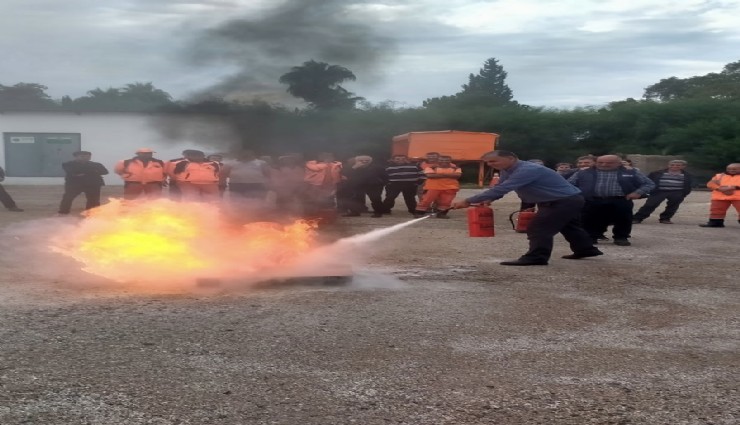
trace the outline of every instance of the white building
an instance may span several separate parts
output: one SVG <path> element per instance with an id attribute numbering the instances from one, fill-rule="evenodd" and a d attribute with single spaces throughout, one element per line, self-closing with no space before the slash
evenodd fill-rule
<path id="1" fill-rule="evenodd" d="M 64 173 L 61 167 L 62 163 L 73 159 L 72 153 L 79 150 L 92 151 L 92 160 L 104 164 L 112 174 L 104 177 L 107 185 L 122 185 L 121 179 L 113 173 L 114 164 L 119 160 L 133 157 L 136 149 L 140 147 L 149 147 L 156 151 L 155 157 L 165 160 L 180 157 L 183 149 L 198 149 L 208 153 L 228 151 L 237 142 L 228 124 L 216 118 L 193 116 L 189 117 L 134 113 L 20 112 L 0 112 L 0 133 L 2 137 L 3 147 L 0 151 L 0 164 L 6 171 L 6 184 L 62 184 Z"/>

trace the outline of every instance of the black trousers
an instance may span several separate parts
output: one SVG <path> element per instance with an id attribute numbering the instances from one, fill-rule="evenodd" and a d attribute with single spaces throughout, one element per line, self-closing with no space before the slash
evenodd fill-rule
<path id="1" fill-rule="evenodd" d="M 61 214 L 69 214 L 71 209 L 72 204 L 75 198 L 84 192 L 86 199 L 86 203 L 85 210 L 87 210 L 100 206 L 101 190 L 101 186 L 89 186 L 65 185 L 65 190 L 58 211 Z"/>
<path id="2" fill-rule="evenodd" d="M 592 238 L 597 238 L 602 235 L 609 225 L 613 224 L 612 232 L 615 239 L 626 239 L 630 237 L 632 226 L 633 213 L 632 212 L 634 204 L 632 200 L 627 199 L 623 197 L 610 197 L 608 198 L 592 198 L 587 201 L 583 209 L 583 214 L 582 218 L 585 229 Z"/>
<path id="3" fill-rule="evenodd" d="M 6 209 L 16 208 L 17 206 L 15 202 L 12 198 L 7 192 L 1 184 L 0 185 L 0 201 Z"/>
<path id="4" fill-rule="evenodd" d="M 657 191 L 650 194 L 645 203 L 634 215 L 633 219 L 643 220 L 650 216 L 653 211 L 659 207 L 662 202 L 667 200 L 666 208 L 659 216 L 659 220 L 668 220 L 673 217 L 686 196 L 683 191 L 679 190 L 673 191 Z"/>
<path id="5" fill-rule="evenodd" d="M 391 182 L 386 185 L 385 190 L 386 191 L 385 198 L 383 202 L 384 210 L 386 212 L 390 212 L 395 205 L 395 199 L 402 193 L 408 211 L 414 214 L 417 204 L 416 197 L 418 186 L 416 182 Z"/>
<path id="6" fill-rule="evenodd" d="M 549 202 L 537 203 L 538 212 L 529 224 L 527 232 L 529 243 L 529 250 L 522 258 L 548 261 L 551 255 L 553 247 L 554 236 L 559 233 L 563 235 L 574 253 L 585 253 L 595 249 L 591 239 L 581 224 L 580 216 L 584 203 L 583 196 L 578 195 Z"/>
<path id="7" fill-rule="evenodd" d="M 361 185 L 342 190 L 343 197 L 338 200 L 341 210 L 347 210 L 351 213 L 358 214 L 365 211 L 365 197 L 369 198 L 373 212 L 378 213 L 384 213 L 384 208 L 382 199 L 383 185 Z"/>

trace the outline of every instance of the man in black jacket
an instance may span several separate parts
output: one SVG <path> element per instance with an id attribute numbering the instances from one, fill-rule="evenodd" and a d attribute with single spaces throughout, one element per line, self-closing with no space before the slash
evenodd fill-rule
<path id="1" fill-rule="evenodd" d="M 673 160 L 668 163 L 668 168 L 652 172 L 648 176 L 656 185 L 655 189 L 651 192 L 645 204 L 634 214 L 633 223 L 638 224 L 648 217 L 663 201 L 667 200 L 666 208 L 659 216 L 659 222 L 663 224 L 672 224 L 671 218 L 675 215 L 680 205 L 688 194 L 690 193 L 694 184 L 693 176 L 684 171 L 688 162 L 681 160 Z"/>
<path id="2" fill-rule="evenodd" d="M 347 211 L 342 216 L 351 217 L 361 215 L 366 197 L 370 199 L 371 204 L 373 211 L 372 217 L 376 218 L 381 217 L 385 211 L 381 195 L 388 180 L 385 168 L 372 164 L 373 159 L 369 156 L 361 155 L 354 158 L 353 166 L 342 169 L 343 179 L 341 186 L 341 190 L 338 189 L 338 202 L 340 210 Z"/>
<path id="3" fill-rule="evenodd" d="M 613 224 L 613 234 L 614 244 L 620 246 L 631 246 L 629 239 L 631 233 L 632 221 L 633 200 L 638 199 L 648 194 L 655 186 L 653 182 L 637 170 L 624 168 L 621 163 L 621 158 L 615 155 L 605 155 L 597 158 L 595 168 L 580 170 L 567 180 L 583 191 L 586 202 L 582 214 L 584 227 L 595 243 L 609 225 Z"/>
<path id="4" fill-rule="evenodd" d="M 15 212 L 22 212 L 23 209 L 18 208 L 15 202 L 12 198 L 6 191 L 0 183 L 0 203 L 2 203 L 4 207 L 10 211 Z M 4 169 L 0 166 L 0 182 L 4 181 L 5 177 L 5 173 Z"/>
<path id="5" fill-rule="evenodd" d="M 66 173 L 65 182 L 65 191 L 58 211 L 59 215 L 66 215 L 70 213 L 72 203 L 77 196 L 84 192 L 86 198 L 86 204 L 85 211 L 100 206 L 101 188 L 104 184 L 102 176 L 108 174 L 108 170 L 100 163 L 90 161 L 91 157 L 91 153 L 86 151 L 78 151 L 73 154 L 75 159 L 62 164 L 62 167 Z"/>

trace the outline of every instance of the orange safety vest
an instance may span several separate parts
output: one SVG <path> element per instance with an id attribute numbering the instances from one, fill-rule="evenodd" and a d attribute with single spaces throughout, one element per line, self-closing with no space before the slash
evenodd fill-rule
<path id="1" fill-rule="evenodd" d="M 341 172 L 342 166 L 341 162 L 324 163 L 316 161 L 308 161 L 305 165 L 304 181 L 315 186 L 331 186 L 335 185 L 341 181 Z"/>
<path id="2" fill-rule="evenodd" d="M 450 177 L 438 178 L 428 178 L 425 183 L 424 189 L 429 190 L 457 190 L 460 188 L 459 179 L 462 173 L 459 168 L 453 166 L 449 168 L 433 168 L 429 167 L 424 170 L 425 175 L 432 174 L 445 174 L 450 175 Z"/>
<path id="3" fill-rule="evenodd" d="M 220 175 L 220 167 L 218 163 L 213 161 L 193 162 L 187 160 L 183 160 L 176 163 L 176 164 L 172 169 L 171 177 L 178 182 L 189 182 L 195 184 L 218 184 Z"/>
<path id="4" fill-rule="evenodd" d="M 712 178 L 707 184 L 707 187 L 712 190 L 711 200 L 740 200 L 740 189 L 736 189 L 740 186 L 740 174 L 732 175 L 723 173 L 719 173 Z M 732 194 L 727 195 L 717 189 L 721 186 L 735 186 L 736 188 Z"/>
<path id="5" fill-rule="evenodd" d="M 122 160 L 117 163 L 114 170 L 117 174 L 121 175 L 124 181 L 129 182 L 147 183 L 158 182 L 163 182 L 166 177 L 166 172 L 167 164 L 161 160 L 152 158 L 144 166 L 144 162 L 137 158 Z"/>

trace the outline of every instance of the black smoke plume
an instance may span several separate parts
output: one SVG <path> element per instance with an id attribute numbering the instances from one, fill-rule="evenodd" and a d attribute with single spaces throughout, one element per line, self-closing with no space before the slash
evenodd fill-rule
<path id="1" fill-rule="evenodd" d="M 189 54 L 189 59 L 192 63 L 203 66 L 223 65 L 230 68 L 235 66 L 238 70 L 216 84 L 196 94 L 195 99 L 214 98 L 232 100 L 258 100 L 295 106 L 299 101 L 286 94 L 286 87 L 278 82 L 278 78 L 293 67 L 311 59 L 350 68 L 364 84 L 377 77 L 381 64 L 385 63 L 395 50 L 395 44 L 392 38 L 380 33 L 373 24 L 374 16 L 370 8 L 380 3 L 366 0 L 287 0 L 269 8 L 227 21 L 206 30 L 197 37 Z"/>

